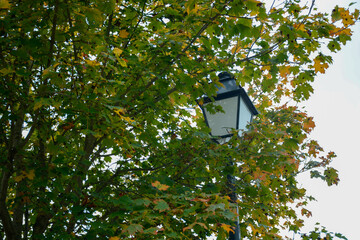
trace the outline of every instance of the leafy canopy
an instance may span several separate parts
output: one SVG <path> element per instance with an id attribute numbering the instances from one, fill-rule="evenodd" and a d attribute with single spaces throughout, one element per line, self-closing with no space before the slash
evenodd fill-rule
<path id="1" fill-rule="evenodd" d="M 280 238 L 279 233 L 282 228 L 297 232 L 303 226 L 302 215 L 311 216 L 311 212 L 305 208 L 311 198 L 297 182 L 296 175 L 306 171 L 332 185 L 338 183 L 337 171 L 328 165 L 335 156 L 332 152 L 326 154 L 316 141 L 308 137 L 315 124 L 310 116 L 296 107 L 296 103 L 308 99 L 313 90 L 311 85 L 316 75 L 325 72 L 332 60 L 330 53 L 338 51 L 351 37 L 351 27 L 359 19 L 359 11 L 336 6 L 331 14 L 316 12 L 315 1 L 202 0 L 175 1 L 129 0 L 21 0 L 0 0 L 0 167 L 0 217 L 1 237 L 11 240 L 32 238 L 61 239 L 203 239 L 213 234 L 222 240 L 232 231 L 233 221 L 239 216 L 242 237 L 261 239 Z M 217 74 L 224 70 L 233 73 L 241 85 L 245 87 L 261 113 L 241 139 L 235 136 L 226 144 L 218 145 L 211 138 L 196 101 L 205 95 L 214 96 L 219 84 Z M 235 204 L 229 197 L 228 174 L 234 175 L 235 190 L 239 200 Z M 226 164 L 230 158 L 234 165 Z M 237 204 L 240 212 L 234 211 Z"/>

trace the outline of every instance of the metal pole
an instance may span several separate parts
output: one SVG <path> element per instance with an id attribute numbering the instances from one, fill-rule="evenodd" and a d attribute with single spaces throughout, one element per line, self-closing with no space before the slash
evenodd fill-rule
<path id="1" fill-rule="evenodd" d="M 230 174 L 228 174 L 227 177 L 227 186 L 229 190 L 229 192 L 228 196 L 229 196 L 232 203 L 237 204 L 237 196 L 235 190 L 234 177 Z M 229 240 L 240 240 L 241 238 L 241 236 L 239 224 L 239 219 L 237 216 L 237 220 L 234 223 L 235 227 L 234 232 L 230 231 L 229 236 Z M 229 165 L 233 165 L 233 163 L 230 159 L 229 164 Z M 236 211 L 238 215 L 239 211 L 238 213 L 238 207 L 236 207 Z"/>

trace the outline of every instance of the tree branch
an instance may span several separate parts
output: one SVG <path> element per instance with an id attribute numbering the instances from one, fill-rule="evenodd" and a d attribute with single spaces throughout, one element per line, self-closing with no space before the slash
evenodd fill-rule
<path id="1" fill-rule="evenodd" d="M 225 10 L 228 5 L 231 1 L 228 1 L 228 2 L 224 4 L 222 11 L 211 18 L 207 21 L 195 35 L 196 36 L 193 36 L 191 41 L 186 45 L 186 47 L 181 50 L 181 52 L 176 55 L 162 71 L 162 73 L 163 73 L 172 66 L 174 62 L 178 60 L 193 44 L 208 27 L 212 24 L 215 19 L 222 15 L 221 12 Z M 157 77 L 156 75 L 144 88 L 137 96 L 141 95 L 142 94 L 151 86 L 155 83 L 155 81 L 159 79 L 158 75 Z"/>
<path id="2" fill-rule="evenodd" d="M 6 236 L 7 240 L 20 240 L 17 233 L 15 229 L 15 227 L 11 219 L 10 215 L 6 206 L 6 199 L 9 180 L 11 176 L 12 175 L 10 170 L 5 168 L 3 168 L 1 177 L 0 190 L 0 218 L 2 222 Z"/>
<path id="3" fill-rule="evenodd" d="M 49 67 L 50 66 L 53 59 L 53 55 L 55 43 L 55 39 L 57 23 L 57 18 L 58 10 L 59 0 L 56 0 L 54 8 L 54 15 L 52 23 L 51 35 L 49 51 L 48 58 L 47 67 Z"/>

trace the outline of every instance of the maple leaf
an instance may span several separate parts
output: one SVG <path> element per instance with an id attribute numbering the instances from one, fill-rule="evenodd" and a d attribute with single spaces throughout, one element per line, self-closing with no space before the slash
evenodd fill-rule
<path id="1" fill-rule="evenodd" d="M 308 217 L 308 218 L 312 216 L 312 212 L 304 208 L 302 208 L 301 213 L 302 215 Z"/>
<path id="2" fill-rule="evenodd" d="M 25 178 L 25 176 L 21 174 L 21 175 L 14 177 L 15 182 L 19 182 Z"/>
<path id="3" fill-rule="evenodd" d="M 109 240 L 119 240 L 120 238 L 116 236 L 112 236 L 114 237 L 110 237 Z"/>
<path id="4" fill-rule="evenodd" d="M 170 209 L 169 205 L 163 200 L 155 200 L 155 204 L 156 204 L 154 208 L 155 210 L 159 210 L 159 212 L 163 212 Z"/>
<path id="5" fill-rule="evenodd" d="M 35 174 L 34 170 L 30 170 L 29 172 L 23 171 L 22 170 L 21 174 L 15 177 L 14 178 L 15 181 L 18 182 L 22 181 L 23 179 L 28 178 L 29 180 L 33 180 L 35 176 Z"/>
<path id="6" fill-rule="evenodd" d="M 118 59 L 119 63 L 122 67 L 127 67 L 126 59 L 120 58 L 122 59 Z"/>
<path id="7" fill-rule="evenodd" d="M 96 61 L 92 60 L 85 59 L 87 60 L 85 60 L 86 64 L 87 64 L 93 67 L 101 65 L 100 64 L 100 63 Z"/>
<path id="8" fill-rule="evenodd" d="M 338 36 L 342 34 L 349 36 L 352 36 L 352 32 L 350 28 L 339 28 L 335 27 L 334 29 L 329 32 L 330 36 Z"/>
<path id="9" fill-rule="evenodd" d="M 15 72 L 10 68 L 4 68 L 0 70 L 0 74 L 1 73 L 4 75 L 6 75 L 10 73 Z"/>
<path id="10" fill-rule="evenodd" d="M 232 229 L 231 225 L 223 224 L 221 226 L 228 234 L 230 231 L 234 233 L 236 232 Z"/>
<path id="11" fill-rule="evenodd" d="M 10 4 L 8 0 L 0 0 L 0 9 L 9 9 L 10 8 Z"/>
<path id="12" fill-rule="evenodd" d="M 70 130 L 71 129 L 75 126 L 72 122 L 68 122 L 70 123 L 65 124 L 62 126 L 60 127 L 66 131 Z"/>
<path id="13" fill-rule="evenodd" d="M 117 108 L 113 110 L 115 111 L 114 112 L 120 117 L 123 117 L 121 116 L 125 113 L 125 109 L 121 108 Z"/>
<path id="14" fill-rule="evenodd" d="M 161 191 L 166 191 L 169 187 L 168 185 L 162 184 L 158 181 L 156 181 L 151 184 L 151 185 Z"/>
<path id="15" fill-rule="evenodd" d="M 123 50 L 120 49 L 116 47 L 116 49 L 115 47 L 113 51 L 114 53 L 117 57 L 121 55 L 123 51 Z"/>
<path id="16" fill-rule="evenodd" d="M 286 78 L 290 73 L 290 66 L 280 66 L 279 69 L 280 76 L 283 78 Z"/>
<path id="17" fill-rule="evenodd" d="M 305 120 L 303 127 L 304 125 L 304 130 L 308 132 L 312 129 L 315 128 L 315 122 L 314 122 L 312 117 L 307 119 L 306 118 L 306 122 Z"/>
<path id="18" fill-rule="evenodd" d="M 33 180 L 35 175 L 34 170 L 30 170 L 29 172 L 24 172 L 24 174 L 28 179 Z"/>
<path id="19" fill-rule="evenodd" d="M 301 23 L 299 24 L 294 24 L 294 28 L 295 28 L 304 32 L 306 31 L 305 25 Z"/>
<path id="20" fill-rule="evenodd" d="M 206 225 L 203 223 L 199 222 L 196 222 L 192 223 L 192 224 L 188 226 L 183 228 L 183 232 L 186 232 L 184 231 L 192 229 L 195 225 L 199 225 L 203 227 L 204 229 L 208 229 Z"/>
<path id="21" fill-rule="evenodd" d="M 129 225 L 125 230 L 124 228 L 123 232 L 127 232 L 130 234 L 128 235 L 133 235 L 137 232 L 143 232 L 143 226 L 139 224 L 133 224 Z"/>
<path id="22" fill-rule="evenodd" d="M 233 54 L 238 53 L 241 49 L 237 44 L 232 48 L 231 53 Z"/>
<path id="23" fill-rule="evenodd" d="M 352 15 L 350 15 L 349 10 L 344 10 L 340 12 L 340 16 L 342 20 L 342 22 L 344 25 L 345 26 L 353 25 L 354 24 L 354 20 Z"/>
<path id="24" fill-rule="evenodd" d="M 120 30 L 118 36 L 121 38 L 127 38 L 129 34 L 126 30 Z"/>
<path id="25" fill-rule="evenodd" d="M 314 61 L 314 65 L 313 67 L 315 68 L 315 72 L 325 73 L 325 69 L 326 69 L 329 67 L 328 63 L 324 63 L 318 58 L 317 57 Z"/>
<path id="26" fill-rule="evenodd" d="M 336 184 L 337 186 L 340 180 L 338 176 L 338 170 L 335 169 L 331 167 L 328 167 L 324 172 L 325 179 L 329 187 L 330 186 Z"/>

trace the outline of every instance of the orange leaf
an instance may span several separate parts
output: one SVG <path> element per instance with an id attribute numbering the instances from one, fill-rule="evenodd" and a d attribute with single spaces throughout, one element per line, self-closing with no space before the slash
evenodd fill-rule
<path id="1" fill-rule="evenodd" d="M 184 231 L 189 230 L 193 228 L 196 224 L 201 226 L 206 229 L 208 229 L 204 223 L 199 222 L 196 222 L 192 223 L 192 224 L 188 226 L 183 228 L 183 232 L 186 232 Z"/>
<path id="2" fill-rule="evenodd" d="M 24 174 L 28 179 L 33 180 L 35 175 L 34 170 L 30 170 L 30 171 L 26 173 L 25 171 Z"/>
<path id="3" fill-rule="evenodd" d="M 156 188 L 161 191 L 166 191 L 169 187 L 168 185 L 162 184 L 158 181 L 156 181 L 152 183 L 152 186 Z"/>
<path id="4" fill-rule="evenodd" d="M 22 170 L 21 174 L 15 177 L 14 178 L 15 181 L 18 182 L 22 181 L 23 179 L 28 178 L 29 180 L 33 180 L 35 176 L 34 170 L 30 170 L 29 172 L 23 171 Z"/>
<path id="5" fill-rule="evenodd" d="M 238 53 L 240 51 L 240 47 L 237 45 L 236 45 L 232 48 L 231 53 L 233 54 Z"/>
<path id="6" fill-rule="evenodd" d="M 126 30 L 120 30 L 119 35 L 120 38 L 127 38 L 129 34 Z"/>
<path id="7" fill-rule="evenodd" d="M 312 129 L 315 128 L 315 122 L 314 122 L 312 117 L 307 119 L 306 120 L 304 123 L 304 130 L 308 132 Z"/>
<path id="8" fill-rule="evenodd" d="M 330 36 L 338 36 L 342 34 L 349 36 L 352 36 L 352 32 L 350 28 L 335 28 L 329 32 Z"/>
<path id="9" fill-rule="evenodd" d="M 304 208 L 301 210 L 301 213 L 304 217 L 304 215 L 309 218 L 310 217 L 312 216 L 312 212 Z"/>

